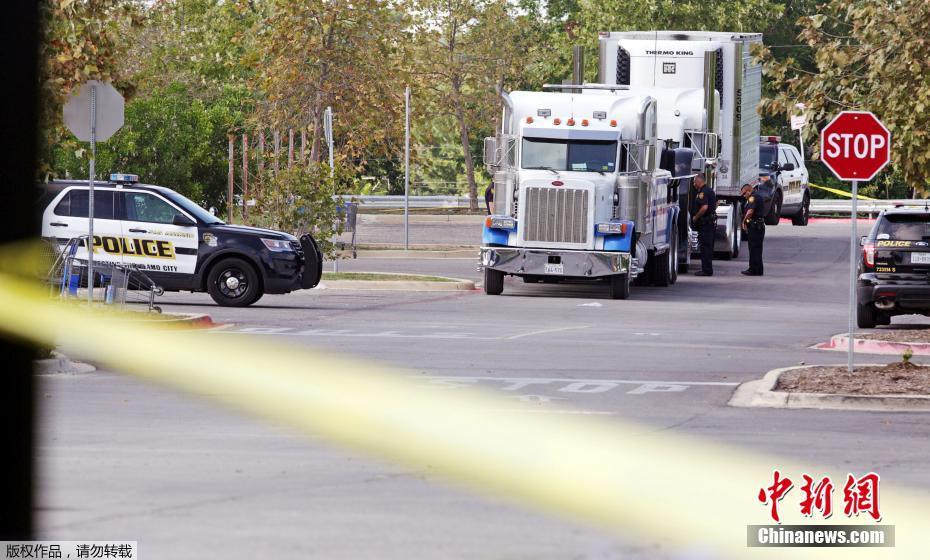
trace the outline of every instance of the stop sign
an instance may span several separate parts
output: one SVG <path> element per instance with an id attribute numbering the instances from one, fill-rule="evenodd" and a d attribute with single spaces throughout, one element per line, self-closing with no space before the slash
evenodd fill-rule
<path id="1" fill-rule="evenodd" d="M 890 132 L 873 113 L 865 111 L 843 111 L 821 131 L 821 160 L 839 179 L 850 181 L 868 181 L 890 162 Z"/>

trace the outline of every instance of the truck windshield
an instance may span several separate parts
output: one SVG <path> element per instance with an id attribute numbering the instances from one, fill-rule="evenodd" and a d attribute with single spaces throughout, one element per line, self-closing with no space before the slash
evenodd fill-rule
<path id="1" fill-rule="evenodd" d="M 527 169 L 549 169 L 557 171 L 602 172 L 615 172 L 618 141 L 549 139 L 537 138 L 523 138 L 522 147 L 522 168 Z"/>
<path id="2" fill-rule="evenodd" d="M 899 215 L 886 215 L 879 225 L 876 236 L 877 240 L 925 241 L 930 240 L 930 214 L 903 214 Z"/>
<path id="3" fill-rule="evenodd" d="M 759 168 L 765 170 L 772 170 L 778 168 L 778 153 L 777 146 L 769 144 L 764 144 L 760 146 L 760 152 L 759 150 L 760 157 Z"/>

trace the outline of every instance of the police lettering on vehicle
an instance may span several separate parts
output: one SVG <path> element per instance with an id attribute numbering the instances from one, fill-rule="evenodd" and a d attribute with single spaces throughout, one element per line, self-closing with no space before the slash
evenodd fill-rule
<path id="1" fill-rule="evenodd" d="M 176 257 L 173 245 L 170 241 L 147 239 L 118 237 L 108 236 L 94 236 L 94 254 L 99 253 L 101 249 L 108 254 L 130 256 L 171 259 Z"/>

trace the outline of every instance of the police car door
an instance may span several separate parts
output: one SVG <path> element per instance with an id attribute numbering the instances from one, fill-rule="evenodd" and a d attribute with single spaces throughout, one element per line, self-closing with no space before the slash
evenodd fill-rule
<path id="1" fill-rule="evenodd" d="M 782 145 L 779 149 L 779 165 L 783 166 L 787 164 L 792 164 L 795 169 L 780 172 L 780 180 L 784 197 L 783 202 L 783 206 L 795 207 L 801 203 L 801 184 L 800 179 L 801 171 L 798 167 L 799 163 L 793 158 L 789 150 Z"/>
<path id="2" fill-rule="evenodd" d="M 60 250 L 64 249 L 70 239 L 88 235 L 89 221 L 89 191 L 87 187 L 74 186 L 67 187 L 53 199 L 43 212 L 42 237 L 55 242 Z M 121 226 L 115 215 L 114 192 L 113 188 L 94 188 L 94 253 L 95 265 L 120 264 L 122 260 L 118 242 L 114 243 L 121 236 Z M 87 262 L 86 243 L 81 243 L 74 256 L 79 261 Z M 101 268 L 104 275 L 109 273 Z"/>
<path id="3" fill-rule="evenodd" d="M 144 272 L 159 284 L 168 289 L 185 289 L 196 268 L 198 242 L 196 222 L 192 217 L 155 192 L 129 189 L 123 189 L 121 193 L 122 223 L 124 242 L 124 262 Z"/>

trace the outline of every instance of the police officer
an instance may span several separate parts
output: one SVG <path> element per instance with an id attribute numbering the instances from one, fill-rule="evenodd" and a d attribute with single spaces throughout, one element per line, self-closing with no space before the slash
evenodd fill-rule
<path id="1" fill-rule="evenodd" d="M 741 190 L 742 196 L 746 199 L 745 212 L 742 227 L 748 236 L 749 256 L 749 268 L 740 273 L 749 276 L 763 276 L 763 262 L 762 258 L 764 235 L 765 237 L 764 204 L 763 197 L 753 191 L 751 185 L 744 185 Z M 767 175 L 762 175 L 763 180 L 769 179 Z"/>
<path id="2" fill-rule="evenodd" d="M 707 188 L 704 174 L 700 173 L 693 178 L 693 185 L 696 191 L 694 199 L 692 218 L 692 225 L 697 229 L 701 258 L 701 270 L 695 273 L 696 276 L 713 276 L 713 253 L 716 224 L 716 197 L 712 189 Z"/>
<path id="3" fill-rule="evenodd" d="M 493 180 L 488 186 L 485 191 L 484 196 L 486 204 L 487 212 L 489 215 L 494 213 L 494 185 Z"/>

